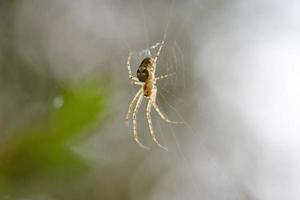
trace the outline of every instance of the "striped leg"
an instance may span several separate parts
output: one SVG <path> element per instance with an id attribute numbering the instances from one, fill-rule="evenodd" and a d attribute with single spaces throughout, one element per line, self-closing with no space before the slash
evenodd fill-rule
<path id="1" fill-rule="evenodd" d="M 153 106 L 154 107 L 156 111 L 162 119 L 169 123 L 178 124 L 184 124 L 184 122 L 177 121 L 173 121 L 169 120 L 166 116 L 164 116 L 158 107 L 156 103 L 154 103 Z"/>
<path id="2" fill-rule="evenodd" d="M 132 116 L 133 121 L 133 125 L 134 139 L 139 145 L 141 147 L 145 149 L 149 149 L 149 148 L 145 146 L 139 141 L 137 133 L 136 117 L 136 115 L 142 102 L 143 98 L 143 94 L 140 94 L 140 95 L 137 102 L 136 106 L 133 112 L 133 118 Z"/>
<path id="3" fill-rule="evenodd" d="M 160 55 L 160 53 L 164 44 L 164 41 L 162 41 L 160 46 L 158 50 L 154 59 L 153 58 L 154 63 L 153 61 L 154 65 L 154 73 L 156 68 L 156 63 L 158 58 Z"/>
<path id="4" fill-rule="evenodd" d="M 162 119 L 169 123 L 178 124 L 182 124 L 185 122 L 174 121 L 170 120 L 165 116 L 164 115 L 160 110 L 156 102 L 157 89 L 155 87 L 153 90 L 153 100 L 152 104 L 156 111 Z"/>
<path id="5" fill-rule="evenodd" d="M 148 122 L 148 124 L 150 132 L 151 135 L 156 144 L 161 148 L 167 151 L 168 151 L 168 149 L 162 145 L 161 145 L 156 136 L 153 130 L 153 127 L 151 117 L 151 109 L 153 102 L 153 97 L 154 97 L 152 94 L 148 102 L 146 110 L 146 114 Z"/>
<path id="6" fill-rule="evenodd" d="M 142 89 L 140 89 L 136 94 L 131 102 L 129 106 L 128 111 L 126 115 L 125 120 L 128 121 L 130 113 L 131 113 L 132 109 L 134 104 L 137 100 L 142 91 Z"/>
<path id="7" fill-rule="evenodd" d="M 129 78 L 131 82 L 131 83 L 138 82 L 140 81 L 138 80 L 137 77 L 132 76 L 131 65 L 130 64 L 131 58 L 131 54 L 129 54 L 127 61 L 127 65 Z"/>
<path id="8" fill-rule="evenodd" d="M 177 73 L 174 73 L 176 72 L 172 73 L 160 76 L 155 78 L 155 80 L 159 80 L 170 77 L 171 76 L 173 76 Z"/>

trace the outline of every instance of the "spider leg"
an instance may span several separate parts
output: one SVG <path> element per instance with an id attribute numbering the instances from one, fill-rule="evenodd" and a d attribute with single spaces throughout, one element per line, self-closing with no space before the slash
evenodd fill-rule
<path id="1" fill-rule="evenodd" d="M 129 106 L 128 111 L 126 115 L 125 120 L 128 121 L 130 113 L 131 113 L 132 109 L 134 104 L 137 100 L 142 91 L 142 89 L 140 89 L 136 94 L 131 102 Z"/>
<path id="2" fill-rule="evenodd" d="M 160 55 L 160 53 L 164 44 L 164 39 L 161 43 L 159 48 L 154 59 L 153 58 L 154 64 L 154 73 L 156 68 L 156 63 L 158 58 Z"/>
<path id="3" fill-rule="evenodd" d="M 147 119 L 150 132 L 151 135 L 155 143 L 161 148 L 167 151 L 168 151 L 168 149 L 162 145 L 161 145 L 156 136 L 153 130 L 152 122 L 151 117 L 151 107 L 153 103 L 153 95 L 151 95 L 147 105 L 146 112 Z"/>
<path id="4" fill-rule="evenodd" d="M 160 55 L 160 53 L 164 44 L 164 39 L 161 43 L 159 48 L 154 59 L 155 63 Z"/>
<path id="5" fill-rule="evenodd" d="M 165 116 L 164 116 L 158 107 L 156 103 L 153 103 L 153 107 L 154 107 L 156 111 L 162 119 L 169 123 L 178 124 L 182 124 L 185 122 L 178 121 L 174 121 L 170 120 Z"/>
<path id="6" fill-rule="evenodd" d="M 138 81 L 133 81 L 133 84 L 138 85 L 143 85 L 145 83 Z"/>
<path id="7" fill-rule="evenodd" d="M 185 122 L 175 121 L 169 120 L 160 110 L 156 102 L 157 89 L 155 88 L 154 87 L 153 92 L 154 99 L 152 103 L 152 104 L 156 111 L 162 119 L 169 123 L 178 124 L 182 124 Z"/>
<path id="8" fill-rule="evenodd" d="M 138 78 L 133 76 L 132 75 L 131 67 L 130 63 L 131 59 L 131 54 L 129 54 L 127 61 L 127 65 L 129 78 L 131 81 L 131 83 L 139 82 Z"/>
<path id="9" fill-rule="evenodd" d="M 145 146 L 139 141 L 137 133 L 136 119 L 136 115 L 142 102 L 143 98 L 143 94 L 144 93 L 140 94 L 136 105 L 134 110 L 133 113 L 132 120 L 133 118 L 133 125 L 134 139 L 140 147 L 145 148 L 143 149 L 148 149 L 150 148 Z"/>
<path id="10" fill-rule="evenodd" d="M 177 73 L 174 72 L 172 73 L 160 76 L 155 78 L 155 80 L 159 80 L 170 77 L 171 76 L 173 76 Z"/>

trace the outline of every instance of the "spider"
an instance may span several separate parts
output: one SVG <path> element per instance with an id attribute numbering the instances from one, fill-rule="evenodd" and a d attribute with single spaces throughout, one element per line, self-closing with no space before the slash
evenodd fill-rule
<path id="1" fill-rule="evenodd" d="M 151 117 L 151 108 L 153 107 L 160 117 L 165 121 L 169 123 L 177 124 L 181 124 L 183 122 L 172 121 L 167 118 L 160 110 L 156 102 L 157 90 L 156 81 L 166 78 L 175 74 L 175 73 L 163 75 L 161 76 L 155 77 L 155 74 L 157 61 L 165 41 L 162 41 L 156 54 L 155 57 L 148 57 L 144 58 L 138 68 L 137 73 L 137 77 L 134 77 L 132 74 L 130 62 L 131 60 L 131 54 L 128 55 L 127 63 L 129 78 L 131 84 L 140 85 L 141 87 L 137 92 L 133 99 L 129 105 L 128 111 L 125 118 L 127 122 L 133 109 L 132 115 L 133 125 L 133 131 L 134 139 L 138 145 L 145 149 L 150 149 L 145 146 L 139 141 L 137 133 L 137 127 L 136 116 L 141 104 L 144 97 L 148 99 L 146 110 L 146 114 L 148 125 L 153 141 L 161 148 L 167 151 L 168 149 L 162 145 L 161 145 L 156 136 L 153 129 Z M 133 111 L 134 104 L 136 105 Z"/>

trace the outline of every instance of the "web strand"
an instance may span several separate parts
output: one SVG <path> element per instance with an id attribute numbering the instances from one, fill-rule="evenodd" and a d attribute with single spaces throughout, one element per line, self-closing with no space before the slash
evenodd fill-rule
<path id="1" fill-rule="evenodd" d="M 199 145 L 196 146 L 201 148 L 201 152 L 205 153 L 206 156 L 208 156 L 209 160 L 213 165 L 215 169 L 221 172 L 223 177 L 228 181 L 229 185 L 233 185 L 237 199 L 242 199 L 242 196 L 238 190 L 234 187 L 235 185 L 233 180 L 225 173 L 224 169 L 220 166 L 216 160 L 202 142 L 197 137 L 196 131 L 193 128 L 184 118 L 177 110 L 176 108 L 169 103 L 168 102 L 165 96 L 160 92 L 157 93 L 162 97 L 162 99 L 169 108 L 176 113 L 176 114 L 188 129 L 187 133 L 190 133 L 192 137 L 192 141 L 196 141 Z M 180 154 L 181 154 L 182 159 L 188 164 L 186 157 L 183 151 L 176 135 L 173 129 L 171 124 L 169 124 L 170 129 L 173 136 L 175 140 L 176 145 Z M 162 89 L 167 93 L 175 98 L 174 94 L 165 89 Z M 180 100 L 182 103 L 186 105 L 186 101 Z M 177 100 L 179 98 L 177 97 L 176 97 Z"/>

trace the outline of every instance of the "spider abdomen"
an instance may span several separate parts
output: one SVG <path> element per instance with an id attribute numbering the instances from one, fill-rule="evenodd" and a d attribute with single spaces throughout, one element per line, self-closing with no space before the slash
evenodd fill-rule
<path id="1" fill-rule="evenodd" d="M 149 72 L 148 70 L 152 67 L 152 63 L 151 58 L 147 57 L 148 58 L 144 58 L 139 67 L 137 71 L 137 76 L 138 80 L 142 82 L 146 82 L 148 80 L 149 76 Z"/>
<path id="2" fill-rule="evenodd" d="M 137 76 L 139 81 L 144 82 L 146 82 L 147 78 L 148 80 L 149 74 L 149 73 L 147 69 L 143 67 L 139 67 L 137 71 Z"/>

